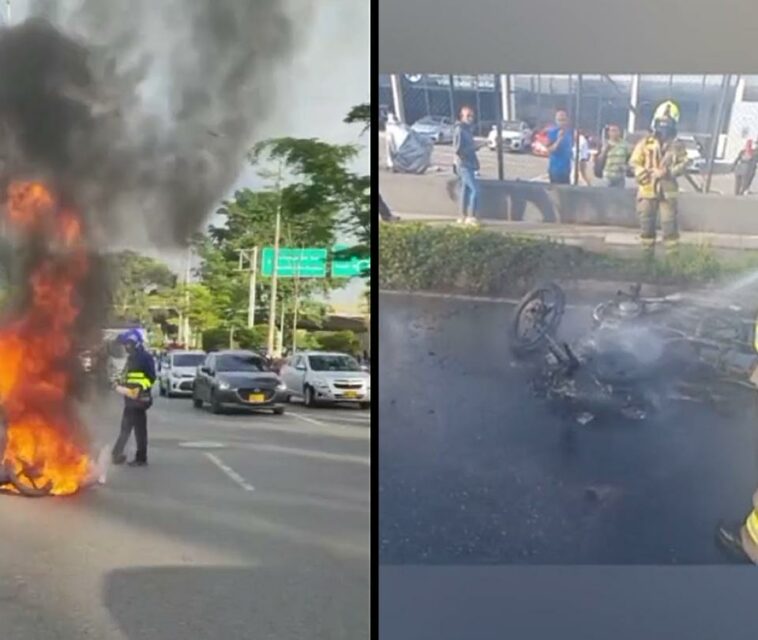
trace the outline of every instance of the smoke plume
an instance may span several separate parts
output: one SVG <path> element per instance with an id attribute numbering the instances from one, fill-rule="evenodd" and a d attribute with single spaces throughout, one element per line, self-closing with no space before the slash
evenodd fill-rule
<path id="1" fill-rule="evenodd" d="M 34 18 L 0 33 L 0 154 L 4 176 L 42 177 L 82 208 L 87 218 L 91 241 L 106 247 L 110 239 L 157 246 L 180 245 L 194 232 L 236 179 L 257 129 L 276 106 L 275 82 L 302 36 L 297 25 L 307 24 L 306 4 L 294 20 L 295 7 L 276 0 L 134 0 L 125 4 L 95 0 L 37 2 Z"/>

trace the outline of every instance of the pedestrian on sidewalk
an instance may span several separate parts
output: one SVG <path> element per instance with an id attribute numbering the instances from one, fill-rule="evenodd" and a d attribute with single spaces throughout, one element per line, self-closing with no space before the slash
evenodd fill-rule
<path id="1" fill-rule="evenodd" d="M 628 163 L 631 154 L 628 143 L 623 139 L 620 126 L 616 124 L 610 124 L 607 129 L 607 138 L 603 147 L 599 155 L 598 162 L 602 165 L 602 170 L 601 174 L 607 186 L 613 188 L 625 188 Z"/>
<path id="2" fill-rule="evenodd" d="M 568 113 L 564 108 L 556 111 L 555 126 L 550 128 L 547 133 L 548 141 L 547 151 L 549 156 L 548 165 L 548 171 L 550 183 L 567 185 L 571 184 L 572 154 L 574 134 L 569 127 Z"/>
<path id="3" fill-rule="evenodd" d="M 459 120 L 455 126 L 453 140 L 453 147 L 455 154 L 455 162 L 454 167 L 459 178 L 460 194 L 460 205 L 461 217 L 458 223 L 478 225 L 477 216 L 480 196 L 479 192 L 478 175 L 480 166 L 477 154 L 478 148 L 473 136 L 474 109 L 469 106 L 463 106 L 460 111 Z"/>
<path id="4" fill-rule="evenodd" d="M 574 145 L 572 149 L 572 175 L 574 175 L 573 167 L 574 161 L 577 157 L 577 145 L 578 147 L 578 159 L 579 165 L 577 175 L 577 184 L 581 181 L 586 186 L 591 186 L 591 181 L 588 174 L 588 165 L 591 158 L 591 154 L 588 139 L 578 131 L 574 131 Z"/>
<path id="5" fill-rule="evenodd" d="M 751 139 L 748 139 L 744 147 L 739 153 L 732 167 L 732 171 L 735 177 L 735 195 L 740 196 L 745 194 L 748 190 L 756 173 L 756 153 Z"/>
<path id="6" fill-rule="evenodd" d="M 112 460 L 114 464 L 123 464 L 126 460 L 124 449 L 133 429 L 136 442 L 136 456 L 129 466 L 147 466 L 147 411 L 153 403 L 151 390 L 156 378 L 153 359 L 144 347 L 142 335 L 138 329 L 131 329 L 119 335 L 117 339 L 124 346 L 128 356 L 117 390 L 124 395 L 124 405 L 119 436 L 112 450 Z"/>
<path id="7" fill-rule="evenodd" d="M 386 222 L 395 222 L 400 220 L 400 218 L 392 213 L 388 206 L 379 193 L 378 195 L 378 211 L 381 219 Z"/>

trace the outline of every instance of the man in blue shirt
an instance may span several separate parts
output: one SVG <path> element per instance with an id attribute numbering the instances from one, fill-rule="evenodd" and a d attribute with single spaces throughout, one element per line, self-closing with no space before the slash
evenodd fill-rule
<path id="1" fill-rule="evenodd" d="M 549 129 L 547 133 L 548 141 L 549 164 L 548 168 L 550 184 L 571 184 L 571 175 L 573 148 L 573 131 L 569 129 L 567 112 L 561 109 L 556 112 L 556 126 Z"/>

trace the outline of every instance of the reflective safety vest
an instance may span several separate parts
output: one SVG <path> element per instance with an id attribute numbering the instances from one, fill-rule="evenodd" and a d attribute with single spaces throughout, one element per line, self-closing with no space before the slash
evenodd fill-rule
<path id="1" fill-rule="evenodd" d="M 126 374 L 125 379 L 126 386 L 138 387 L 143 390 L 147 391 L 151 389 L 152 385 L 146 374 L 140 371 L 131 371 Z"/>

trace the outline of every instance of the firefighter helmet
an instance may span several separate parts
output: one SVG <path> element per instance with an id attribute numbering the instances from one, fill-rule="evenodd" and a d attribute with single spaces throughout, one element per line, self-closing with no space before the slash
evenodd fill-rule
<path id="1" fill-rule="evenodd" d="M 674 101 L 668 100 L 659 105 L 656 109 L 653 116 L 653 125 L 656 120 L 667 118 L 671 120 L 675 123 L 679 123 L 680 111 L 678 106 Z"/>

